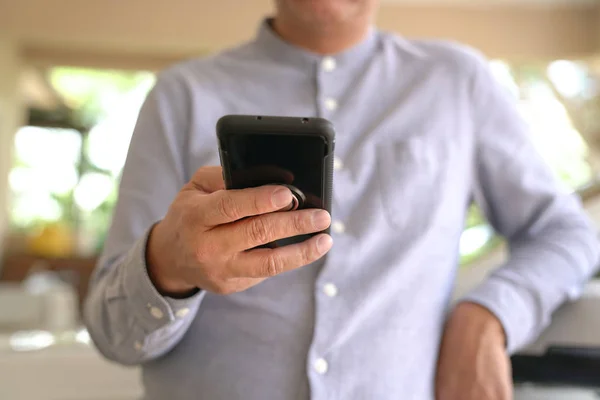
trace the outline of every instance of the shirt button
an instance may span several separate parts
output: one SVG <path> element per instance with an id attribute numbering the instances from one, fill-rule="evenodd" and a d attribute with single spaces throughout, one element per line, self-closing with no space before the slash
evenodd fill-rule
<path id="1" fill-rule="evenodd" d="M 335 157 L 334 156 L 333 168 L 337 171 L 342 169 L 343 167 L 343 163 L 339 158 Z"/>
<path id="2" fill-rule="evenodd" d="M 335 99 L 331 98 L 326 98 L 324 104 L 326 109 L 330 111 L 333 111 L 337 109 L 338 105 L 337 101 Z"/>
<path id="3" fill-rule="evenodd" d="M 322 67 L 325 72 L 329 72 L 333 71 L 336 67 L 336 62 L 334 58 L 330 57 L 325 57 L 322 61 Z"/>
<path id="4" fill-rule="evenodd" d="M 179 318 L 183 318 L 190 312 L 189 308 L 182 308 L 176 312 L 176 316 Z"/>
<path id="5" fill-rule="evenodd" d="M 346 227 L 345 226 L 342 222 L 338 221 L 334 221 L 331 225 L 331 229 L 332 229 L 334 233 L 341 234 L 345 232 L 346 231 Z"/>
<path id="6" fill-rule="evenodd" d="M 317 373 L 322 375 L 326 373 L 328 369 L 328 364 L 326 360 L 322 358 L 320 358 L 316 360 L 314 364 L 314 368 Z"/>
<path id="7" fill-rule="evenodd" d="M 156 307 L 151 307 L 150 310 L 150 314 L 156 319 L 162 319 L 164 315 L 161 309 L 160 309 Z"/>
<path id="8" fill-rule="evenodd" d="M 335 297 L 338 293 L 338 289 L 335 284 L 330 283 L 328 283 L 324 285 L 323 290 L 325 294 L 329 297 Z"/>

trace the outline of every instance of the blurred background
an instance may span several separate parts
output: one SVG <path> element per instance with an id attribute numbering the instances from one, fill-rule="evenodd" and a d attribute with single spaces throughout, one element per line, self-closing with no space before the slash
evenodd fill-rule
<path id="1" fill-rule="evenodd" d="M 107 364 L 98 357 L 80 323 L 80 307 L 96 257 L 101 249 L 117 194 L 118 181 L 139 109 L 159 70 L 182 59 L 202 56 L 252 38 L 260 20 L 272 10 L 270 0 L 219 1 L 163 0 L 0 0 L 0 399 L 74 399 L 119 400 L 138 396 L 137 371 Z M 532 129 L 532 140 L 568 189 L 579 192 L 590 215 L 600 222 L 600 4 L 592 0 L 384 0 L 377 23 L 381 28 L 407 36 L 444 38 L 465 43 L 484 51 L 497 78 L 515 98 Z M 503 244 L 474 206 L 470 213 L 461 242 L 461 280 L 457 290 L 465 290 L 503 257 Z M 36 382 L 28 385 L 28 378 L 35 376 Z"/>

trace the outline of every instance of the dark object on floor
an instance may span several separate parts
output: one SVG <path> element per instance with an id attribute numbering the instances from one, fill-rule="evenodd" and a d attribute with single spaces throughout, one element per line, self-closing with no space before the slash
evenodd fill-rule
<path id="1" fill-rule="evenodd" d="M 530 383 L 546 385 L 555 385 L 572 386 L 586 388 L 600 388 L 600 348 L 564 347 L 550 347 L 545 354 L 540 356 L 528 355 L 516 355 L 511 358 L 513 371 L 513 378 L 515 383 Z"/>

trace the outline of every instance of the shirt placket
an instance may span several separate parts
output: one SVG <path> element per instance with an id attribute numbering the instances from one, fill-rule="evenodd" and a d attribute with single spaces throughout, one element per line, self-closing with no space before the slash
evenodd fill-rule
<path id="1" fill-rule="evenodd" d="M 340 364 L 335 361 L 340 359 L 339 355 L 333 354 L 330 349 L 343 315 L 343 303 L 344 289 L 343 276 L 333 273 L 341 265 L 347 264 L 348 250 L 351 246 L 351 239 L 345 223 L 345 213 L 342 200 L 339 196 L 341 191 L 336 190 L 343 184 L 345 170 L 341 155 L 343 147 L 338 147 L 340 143 L 340 132 L 336 132 L 336 155 L 334 159 L 334 176 L 333 203 L 331 233 L 335 245 L 326 257 L 325 262 L 315 283 L 314 293 L 315 307 L 315 323 L 312 343 L 309 351 L 307 370 L 311 385 L 312 399 L 335 399 L 336 386 L 340 381 Z M 328 56 L 321 59 L 318 66 L 316 79 L 317 85 L 316 103 L 319 117 L 328 119 L 335 124 L 340 108 L 340 83 L 341 73 L 337 59 Z"/>

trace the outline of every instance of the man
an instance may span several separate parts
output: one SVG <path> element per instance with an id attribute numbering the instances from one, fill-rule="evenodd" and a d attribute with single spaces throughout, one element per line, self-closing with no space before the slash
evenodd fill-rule
<path id="1" fill-rule="evenodd" d="M 577 293 L 592 273 L 598 257 L 595 235 L 576 198 L 562 190 L 529 141 L 527 130 L 512 102 L 491 76 L 484 59 L 464 47 L 436 41 L 412 41 L 375 30 L 371 25 L 378 5 L 376 0 L 278 0 L 274 19 L 263 22 L 255 40 L 210 58 L 182 63 L 161 74 L 141 111 L 125 167 L 115 217 L 84 312 L 92 338 L 104 356 L 124 364 L 142 364 L 147 399 L 415 399 L 464 400 L 511 399 L 512 393 L 508 355 L 534 339 L 560 304 Z M 218 162 L 215 123 L 223 114 L 322 116 L 334 122 L 337 132 L 333 223 L 327 213 L 313 211 L 275 212 L 291 204 L 290 191 L 272 186 L 225 192 Z M 448 309 L 457 267 L 457 250 L 466 210 L 473 198 L 479 203 L 496 229 L 511 242 L 511 259 L 455 307 Z M 321 230 L 331 224 L 333 237 L 322 234 L 301 244 L 273 249 L 247 250 L 276 239 Z"/>

